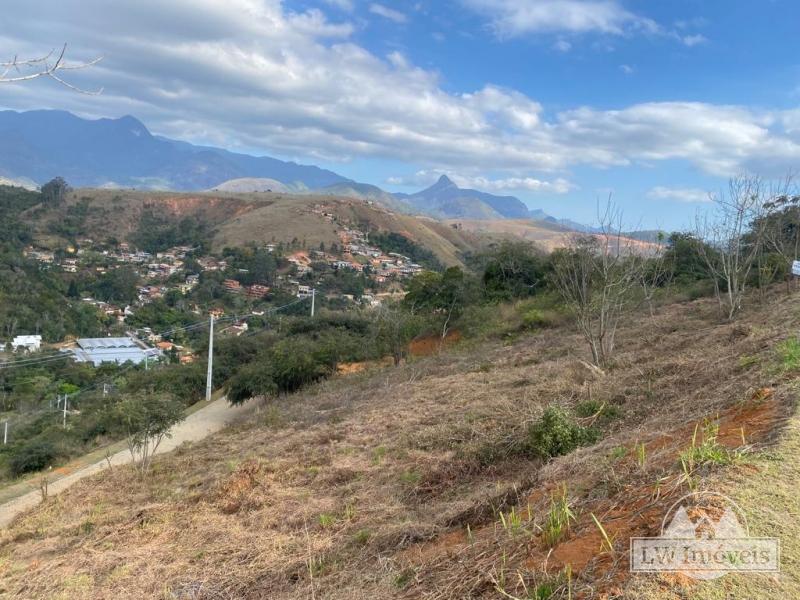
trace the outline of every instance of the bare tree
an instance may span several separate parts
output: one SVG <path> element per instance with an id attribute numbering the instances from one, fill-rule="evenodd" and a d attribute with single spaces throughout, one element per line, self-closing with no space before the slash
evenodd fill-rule
<path id="1" fill-rule="evenodd" d="M 41 57 L 24 59 L 14 55 L 12 60 L 5 62 L 0 62 L 0 83 L 17 83 L 47 77 L 70 89 L 84 94 L 95 95 L 102 93 L 102 88 L 95 90 L 85 90 L 66 81 L 61 76 L 64 71 L 71 71 L 84 69 L 94 66 L 102 60 L 102 56 L 87 62 L 70 64 L 65 61 L 67 46 L 65 43 L 57 54 L 55 49 Z"/>
<path id="2" fill-rule="evenodd" d="M 767 189 L 762 179 L 756 176 L 743 175 L 730 179 L 727 193 L 721 193 L 710 196 L 715 206 L 712 212 L 697 218 L 697 237 L 705 242 L 697 245 L 698 250 L 715 282 L 715 289 L 721 311 L 732 321 L 741 309 L 748 278 L 759 255 L 764 239 Z"/>
<path id="3" fill-rule="evenodd" d="M 640 283 L 644 299 L 647 302 L 651 318 L 654 314 L 653 299 L 658 288 L 668 287 L 671 282 L 674 274 L 674 263 L 668 260 L 666 250 L 665 237 L 663 233 L 659 231 L 657 240 L 657 244 L 651 255 L 643 258 L 645 262 L 640 272 Z"/>
<path id="4" fill-rule="evenodd" d="M 641 282 L 642 261 L 632 239 L 622 234 L 622 215 L 609 203 L 600 217 L 601 234 L 577 236 L 569 247 L 555 252 L 553 256 L 553 283 L 564 301 L 574 314 L 580 331 L 589 344 L 594 364 L 601 367 L 607 364 L 614 350 L 616 330 L 621 317 L 630 304 L 635 287 Z"/>

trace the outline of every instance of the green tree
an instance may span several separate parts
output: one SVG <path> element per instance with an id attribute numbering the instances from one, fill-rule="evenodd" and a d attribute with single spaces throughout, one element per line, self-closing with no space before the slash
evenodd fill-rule
<path id="1" fill-rule="evenodd" d="M 59 206 L 64 203 L 66 196 L 70 189 L 66 181 L 61 177 L 56 177 L 42 186 L 41 191 L 42 197 L 45 203 L 52 206 Z"/>
<path id="2" fill-rule="evenodd" d="M 441 338 L 445 338 L 453 323 L 461 314 L 467 305 L 477 300 L 477 287 L 476 282 L 458 267 L 450 267 L 442 273 L 430 272 L 425 272 L 413 278 L 409 284 L 406 296 L 403 301 L 403 306 L 411 310 L 414 314 L 427 313 L 438 316 L 441 324 Z"/>
<path id="3" fill-rule="evenodd" d="M 421 333 L 423 329 L 423 322 L 420 317 L 398 307 L 382 307 L 375 311 L 372 326 L 372 333 L 378 353 L 382 355 L 391 355 L 396 367 L 400 364 L 407 354 L 409 345 L 412 339 Z"/>
<path id="4" fill-rule="evenodd" d="M 532 245 L 524 242 L 505 241 L 488 254 L 482 277 L 485 293 L 488 299 L 502 301 L 530 296 L 541 290 L 546 286 L 548 274 L 550 270 L 547 258 Z"/>
<path id="5" fill-rule="evenodd" d="M 97 298 L 104 301 L 112 302 L 131 303 L 135 301 L 137 297 L 137 287 L 139 280 L 138 274 L 132 269 L 124 266 L 123 268 L 115 269 L 105 274 L 99 278 L 94 287 L 94 292 Z"/>

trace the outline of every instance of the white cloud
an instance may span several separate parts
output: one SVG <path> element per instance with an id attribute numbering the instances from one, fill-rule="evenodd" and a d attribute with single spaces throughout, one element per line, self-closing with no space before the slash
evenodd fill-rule
<path id="1" fill-rule="evenodd" d="M 558 39 L 553 46 L 554 49 L 560 52 L 569 52 L 572 47 L 571 43 L 563 39 Z"/>
<path id="2" fill-rule="evenodd" d="M 693 35 L 688 35 L 680 37 L 682 43 L 687 46 L 691 47 L 708 42 L 707 38 L 700 34 L 695 34 Z"/>
<path id="3" fill-rule="evenodd" d="M 619 66 L 620 71 L 626 75 L 630 75 L 634 73 L 635 69 L 631 66 L 626 64 L 623 64 Z"/>
<path id="4" fill-rule="evenodd" d="M 356 6 L 353 0 L 323 0 L 328 6 L 332 6 L 346 12 L 353 12 Z"/>
<path id="5" fill-rule="evenodd" d="M 437 72 L 419 68 L 399 52 L 380 58 L 352 41 L 353 26 L 346 22 L 332 22 L 318 9 L 299 13 L 287 10 L 279 0 L 228 0 L 224 5 L 215 0 L 121 0 L 110 12 L 106 0 L 5 0 L 6 13 L 15 14 L 15 27 L 0 34 L 1 45 L 22 56 L 36 56 L 53 43 L 51 32 L 58 31 L 60 39 L 77 40 L 69 50 L 71 60 L 83 60 L 102 54 L 106 57 L 95 69 L 70 72 L 71 81 L 87 89 L 105 87 L 103 96 L 79 95 L 45 80 L 3 88 L 2 105 L 15 109 L 59 108 L 90 116 L 136 115 L 156 132 L 171 137 L 310 160 L 320 158 L 345 161 L 357 157 L 379 157 L 461 173 L 491 172 L 532 189 L 538 184 L 527 179 L 531 173 L 554 173 L 546 179 L 552 184 L 570 168 L 586 165 L 602 168 L 680 159 L 710 174 L 727 176 L 745 169 L 782 173 L 800 162 L 800 110 L 764 110 L 696 102 L 648 102 L 606 110 L 584 107 L 548 113 L 535 99 L 515 90 L 489 84 L 464 94 L 444 91 Z"/>
<path id="6" fill-rule="evenodd" d="M 674 188 L 657 186 L 647 192 L 647 197 L 652 199 L 663 200 L 670 200 L 688 203 L 695 203 L 710 202 L 710 197 L 708 192 L 704 190 L 696 188 Z"/>
<path id="7" fill-rule="evenodd" d="M 530 33 L 551 32 L 564 32 L 579 33 L 596 32 L 619 35 L 631 30 L 640 30 L 648 32 L 656 32 L 660 27 L 652 20 L 632 13 L 615 0 L 461 0 L 464 5 L 473 10 L 488 17 L 495 32 L 502 37 L 514 37 Z"/>
<path id="8" fill-rule="evenodd" d="M 323 0 L 326 4 L 333 7 L 346 12 L 352 12 L 355 7 L 354 0 Z"/>
<path id="9" fill-rule="evenodd" d="M 404 13 L 377 3 L 372 3 L 369 8 L 369 12 L 401 24 L 407 22 L 408 18 Z"/>

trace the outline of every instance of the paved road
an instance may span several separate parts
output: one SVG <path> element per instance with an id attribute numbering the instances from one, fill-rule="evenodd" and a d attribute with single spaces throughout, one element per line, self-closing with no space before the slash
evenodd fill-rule
<path id="1" fill-rule="evenodd" d="M 164 439 L 158 449 L 157 454 L 167 453 L 185 442 L 200 440 L 219 430 L 228 424 L 254 411 L 257 403 L 252 401 L 231 408 L 224 396 L 192 414 L 173 429 L 171 438 Z M 41 500 L 39 489 L 22 494 L 0 506 L 0 527 L 6 527 L 17 515 L 38 505 Z M 57 494 L 81 479 L 99 472 L 108 467 L 110 463 L 105 458 L 50 483 L 48 487 L 48 494 Z M 111 465 L 129 464 L 131 458 L 128 449 L 113 454 L 110 458 Z"/>

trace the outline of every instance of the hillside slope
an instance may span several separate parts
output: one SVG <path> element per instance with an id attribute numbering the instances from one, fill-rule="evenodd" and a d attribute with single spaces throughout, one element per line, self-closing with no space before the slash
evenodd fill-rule
<path id="1" fill-rule="evenodd" d="M 619 331 L 615 367 L 604 374 L 586 368 L 584 342 L 568 327 L 526 335 L 509 344 L 493 343 L 415 361 L 396 369 L 337 379 L 270 404 L 257 420 L 157 460 L 153 476 L 143 481 L 121 468 L 84 482 L 19 519 L 0 539 L 3 593 L 23 597 L 334 598 L 468 598 L 527 597 L 534 590 L 550 590 L 555 598 L 584 598 L 632 598 L 721 597 L 728 580 L 687 587 L 686 579 L 629 576 L 626 551 L 630 535 L 656 535 L 666 509 L 692 486 L 710 490 L 724 479 L 747 482 L 768 476 L 770 450 L 794 435 L 795 379 L 800 365 L 777 362 L 779 343 L 800 326 L 796 306 L 798 295 L 775 294 L 736 324 L 719 323 L 713 300 L 663 306 L 654 319 L 635 314 Z M 544 463 L 515 451 L 515 442 L 551 403 L 577 409 L 590 400 L 601 409 L 581 420 L 602 429 L 598 443 Z M 687 477 L 677 458 L 709 421 L 719 426 L 714 443 L 743 457 L 728 465 L 698 464 Z M 782 578 L 749 577 L 746 598 L 796 597 L 799 590 L 797 540 L 787 540 Z M 541 535 L 552 500 L 565 490 L 576 519 L 550 552 Z M 765 519 L 795 525 L 796 500 L 775 494 Z M 596 514 L 613 542 L 613 551 L 601 550 L 603 539 L 591 516 Z M 752 496 L 748 508 L 758 515 L 766 511 Z M 497 319 L 512 328 L 514 315 L 505 311 Z M 797 454 L 780 454 L 796 472 Z"/>
<path id="2" fill-rule="evenodd" d="M 184 193 L 96 189 L 79 189 L 72 192 L 63 206 L 34 208 L 28 211 L 25 218 L 35 227 L 37 243 L 45 247 L 63 246 L 70 241 L 63 231 L 65 223 L 71 223 L 73 228 L 81 232 L 79 236 L 101 241 L 113 236 L 121 240 L 129 240 L 137 231 L 145 214 L 152 215 L 162 222 L 171 223 L 185 219 L 208 224 L 212 248 L 218 250 L 226 246 L 240 246 L 251 242 L 260 243 L 301 241 L 311 248 L 340 242 L 337 232 L 343 225 L 399 233 L 429 249 L 446 265 L 460 265 L 463 252 L 475 252 L 488 241 L 478 235 L 460 231 L 432 219 L 395 213 L 379 205 L 356 199 L 322 195 L 290 195 L 278 193 L 228 193 L 224 192 Z M 335 215 L 335 221 L 325 215 Z"/>

